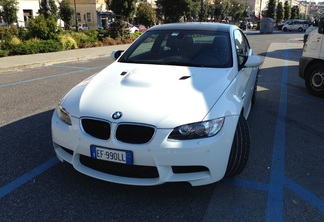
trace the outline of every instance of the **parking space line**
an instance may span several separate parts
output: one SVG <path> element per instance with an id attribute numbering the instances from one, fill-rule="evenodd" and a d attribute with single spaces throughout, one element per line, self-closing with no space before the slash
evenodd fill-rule
<path id="1" fill-rule="evenodd" d="M 2 88 L 17 85 L 32 82 L 47 79 L 63 76 L 67 75 L 74 74 L 81 72 L 92 70 L 105 67 L 107 66 L 100 66 L 99 67 L 87 68 L 83 68 L 81 70 L 79 66 L 79 69 L 74 71 L 66 72 L 59 74 L 58 74 L 47 76 L 40 77 L 26 80 L 22 81 L 14 82 L 1 85 L 0 84 L 0 88 Z"/>
<path id="2" fill-rule="evenodd" d="M 43 172 L 57 164 L 59 161 L 57 157 L 55 157 L 37 167 L 23 175 L 6 185 L 0 188 L 0 199 L 14 190 L 23 185 L 35 177 L 43 173 Z"/>
<path id="3" fill-rule="evenodd" d="M 291 190 L 296 194 L 319 210 L 323 213 L 324 213 L 324 201 L 300 185 L 296 183 L 287 177 L 285 177 L 285 184 L 287 188 Z"/>
<path id="4" fill-rule="evenodd" d="M 286 126 L 287 104 L 287 96 L 288 70 L 288 66 L 289 52 L 287 49 L 287 44 L 285 45 L 284 64 L 283 71 L 282 75 L 280 97 L 279 102 L 279 107 L 277 117 L 277 121 L 274 140 L 272 158 L 270 173 L 269 189 L 267 202 L 266 213 L 266 221 L 270 222 L 274 221 L 279 222 L 283 220 L 284 198 L 284 180 L 285 176 L 284 172 L 285 166 L 285 156 L 286 134 Z"/>

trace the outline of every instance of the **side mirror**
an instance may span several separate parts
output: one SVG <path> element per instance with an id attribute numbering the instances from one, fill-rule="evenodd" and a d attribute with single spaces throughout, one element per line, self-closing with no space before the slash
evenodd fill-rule
<path id="1" fill-rule="evenodd" d="M 249 55 L 244 65 L 244 67 L 251 68 L 255 67 L 259 67 L 263 62 L 263 60 L 258 56 L 254 55 L 250 55 L 250 57 Z"/>
<path id="2" fill-rule="evenodd" d="M 324 16 L 321 16 L 318 22 L 318 33 L 323 34 L 324 34 Z"/>
<path id="3" fill-rule="evenodd" d="M 113 51 L 111 55 L 111 57 L 113 60 L 117 60 L 121 55 L 124 51 L 125 50 L 116 50 L 118 51 Z"/>

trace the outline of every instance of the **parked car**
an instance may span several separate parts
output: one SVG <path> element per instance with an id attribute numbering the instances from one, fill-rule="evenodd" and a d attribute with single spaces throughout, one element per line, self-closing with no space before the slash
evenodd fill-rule
<path id="1" fill-rule="evenodd" d="M 278 30 L 282 30 L 283 26 L 287 24 L 287 23 L 292 21 L 295 19 L 288 19 L 290 20 L 286 20 L 278 24 L 277 27 Z"/>
<path id="2" fill-rule="evenodd" d="M 84 31 L 89 30 L 89 29 L 88 25 L 84 23 L 80 23 L 79 25 L 78 23 L 78 31 Z M 76 26 L 75 25 L 71 27 L 72 30 L 76 30 Z"/>
<path id="3" fill-rule="evenodd" d="M 137 27 L 139 32 L 144 32 L 148 29 L 143 25 L 137 25 L 139 26 L 135 26 Z"/>
<path id="4" fill-rule="evenodd" d="M 117 60 L 98 73 L 80 83 L 61 99 L 52 117 L 52 138 L 55 152 L 58 158 L 71 164 L 79 172 L 101 180 L 130 185 L 156 185 L 168 182 L 188 182 L 194 186 L 212 183 L 220 180 L 225 176 L 233 176 L 241 173 L 247 164 L 250 146 L 250 137 L 247 119 L 256 97 L 257 78 L 262 59 L 254 54 L 246 36 L 237 26 L 217 23 L 180 23 L 155 26 L 145 32 L 125 51 L 114 51 L 111 56 Z"/>
<path id="5" fill-rule="evenodd" d="M 132 33 L 138 32 L 139 30 L 136 26 L 130 25 L 129 28 L 129 32 Z"/>
<path id="6" fill-rule="evenodd" d="M 291 21 L 285 24 L 282 28 L 282 29 L 284 32 L 289 31 L 297 31 L 302 32 L 306 30 L 309 26 L 309 21 L 305 20 L 294 20 L 292 21 Z"/>

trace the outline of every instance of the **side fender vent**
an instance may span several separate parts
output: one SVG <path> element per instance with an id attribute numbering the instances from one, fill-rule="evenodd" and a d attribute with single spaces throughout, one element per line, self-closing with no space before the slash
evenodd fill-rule
<path id="1" fill-rule="evenodd" d="M 178 80 L 184 80 L 187 79 L 192 77 L 190 76 L 183 76 Z"/>

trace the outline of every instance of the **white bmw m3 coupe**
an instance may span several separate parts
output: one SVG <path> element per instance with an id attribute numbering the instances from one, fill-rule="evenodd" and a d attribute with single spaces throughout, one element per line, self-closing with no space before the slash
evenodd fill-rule
<path id="1" fill-rule="evenodd" d="M 116 51 L 111 54 L 115 61 L 100 72 L 81 82 L 62 98 L 52 116 L 52 138 L 55 151 L 58 158 L 71 164 L 79 172 L 98 179 L 121 184 L 150 186 L 170 182 L 188 182 L 194 186 L 209 184 L 220 180 L 225 176 L 233 176 L 241 173 L 247 163 L 250 147 L 250 137 L 247 119 L 256 97 L 257 78 L 262 59 L 255 55 L 244 33 L 237 26 L 217 23 L 180 23 L 156 26 L 145 32 L 126 51 Z"/>

